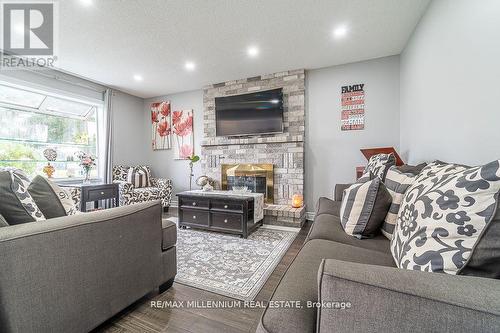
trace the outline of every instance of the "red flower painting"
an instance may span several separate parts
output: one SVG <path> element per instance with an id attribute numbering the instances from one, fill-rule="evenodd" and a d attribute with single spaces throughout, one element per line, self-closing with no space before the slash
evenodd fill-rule
<path id="1" fill-rule="evenodd" d="M 166 137 L 164 136 L 170 135 L 170 128 L 168 122 L 164 121 L 166 122 L 163 122 L 159 123 L 157 131 L 158 131 L 158 134 L 162 137 Z"/>
<path id="2" fill-rule="evenodd" d="M 172 111 L 172 130 L 175 143 L 174 142 L 175 158 L 180 159 L 186 159 L 194 154 L 193 121 L 193 110 L 183 110 L 181 111 Z"/>
<path id="3" fill-rule="evenodd" d="M 167 149 L 171 149 L 171 128 L 172 130 L 171 122 L 170 101 L 164 101 L 162 102 L 158 102 L 152 103 L 150 107 L 151 111 L 152 133 L 152 144 L 153 150 Z"/>

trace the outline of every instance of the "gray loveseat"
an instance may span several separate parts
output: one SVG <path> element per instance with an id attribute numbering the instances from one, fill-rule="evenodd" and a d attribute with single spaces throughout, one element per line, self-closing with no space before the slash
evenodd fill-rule
<path id="1" fill-rule="evenodd" d="M 304 245 L 281 280 L 272 297 L 274 306 L 266 308 L 261 318 L 257 333 L 356 332 L 498 332 L 500 328 L 500 280 L 467 276 L 404 270 L 396 268 L 389 247 L 390 241 L 381 234 L 372 239 L 359 240 L 346 234 L 341 227 L 339 216 L 341 194 L 346 185 L 336 187 L 335 201 L 320 197 L 314 222 Z M 278 307 L 279 301 L 300 301 L 303 308 Z M 307 301 L 322 303 L 322 307 L 307 307 Z M 495 215 L 496 222 L 500 219 L 500 208 Z"/>
<path id="2" fill-rule="evenodd" d="M 21 224 L 0 228 L 0 332 L 88 332 L 109 318 L 148 293 L 169 287 L 176 274 L 176 225 L 161 219 L 162 209 L 159 201 L 52 219 L 46 221 Z"/>

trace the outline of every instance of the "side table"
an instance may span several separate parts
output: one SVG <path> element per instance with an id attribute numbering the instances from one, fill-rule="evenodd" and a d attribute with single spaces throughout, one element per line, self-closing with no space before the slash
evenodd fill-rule
<path id="1" fill-rule="evenodd" d="M 99 208 L 99 202 L 104 203 L 105 208 L 115 207 L 119 207 L 119 188 L 118 184 L 94 183 L 85 184 L 83 183 L 68 183 L 64 184 L 59 184 L 60 186 L 65 187 L 75 187 L 80 189 L 80 212 L 87 212 L 87 203 L 93 203 L 94 210 Z"/>

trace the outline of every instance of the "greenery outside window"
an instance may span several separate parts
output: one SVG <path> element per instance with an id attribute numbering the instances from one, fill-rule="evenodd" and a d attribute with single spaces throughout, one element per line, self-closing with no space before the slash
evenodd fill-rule
<path id="1" fill-rule="evenodd" d="M 98 153 L 99 122 L 102 110 L 102 104 L 51 95 L 22 88 L 0 84 L 0 167 L 8 166 L 23 169 L 31 178 L 37 174 L 44 175 L 42 169 L 48 162 L 43 155 L 43 151 L 48 148 L 54 149 L 57 153 L 56 161 L 50 163 L 55 168 L 54 179 L 83 178 L 83 172 L 75 155 L 82 151 L 97 157 Z M 99 178 L 97 166 L 92 172 L 92 178 Z"/>

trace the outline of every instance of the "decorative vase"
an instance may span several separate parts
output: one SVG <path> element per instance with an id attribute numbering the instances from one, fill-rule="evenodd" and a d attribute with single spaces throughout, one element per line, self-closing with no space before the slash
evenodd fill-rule
<path id="1" fill-rule="evenodd" d="M 87 184 L 91 182 L 90 177 L 90 171 L 92 170 L 88 169 L 84 169 L 85 177 L 83 181 L 84 184 Z"/>
<path id="2" fill-rule="evenodd" d="M 46 174 L 48 178 L 52 178 L 53 175 L 55 171 L 55 169 L 51 164 L 50 166 L 50 162 L 47 162 L 49 163 L 45 166 L 44 167 L 42 171 Z"/>

